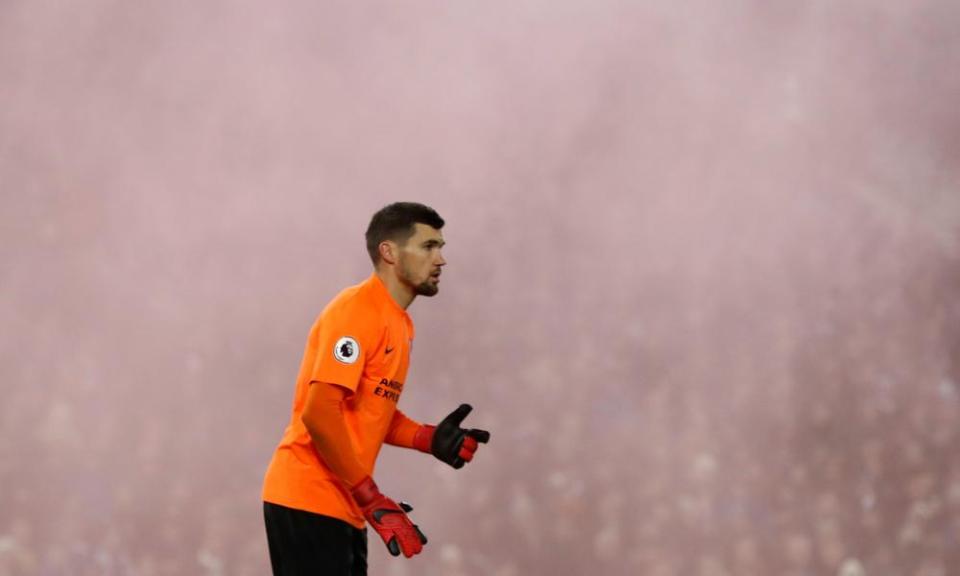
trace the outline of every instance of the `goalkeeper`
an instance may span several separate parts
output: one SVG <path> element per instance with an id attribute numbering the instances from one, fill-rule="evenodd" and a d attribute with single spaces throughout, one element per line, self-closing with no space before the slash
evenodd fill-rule
<path id="1" fill-rule="evenodd" d="M 464 403 L 436 426 L 420 424 L 404 415 L 396 406 L 404 388 L 415 327 L 405 310 L 418 295 L 432 296 L 438 293 L 441 272 L 446 263 L 442 255 L 444 222 L 433 209 L 418 203 L 394 203 L 375 213 L 366 232 L 366 246 L 376 269 L 366 281 L 341 291 L 325 308 L 310 331 L 296 385 L 291 419 L 266 471 L 262 494 L 269 551 L 274 576 L 321 574 L 333 576 L 361 576 L 367 574 L 366 522 L 378 533 L 392 555 L 410 557 L 420 552 L 428 539 L 407 514 L 413 509 L 382 494 L 372 477 L 376 459 L 383 442 L 428 453 L 458 469 L 471 460 L 479 444 L 489 441 L 489 432 L 460 427 L 472 407 Z"/>

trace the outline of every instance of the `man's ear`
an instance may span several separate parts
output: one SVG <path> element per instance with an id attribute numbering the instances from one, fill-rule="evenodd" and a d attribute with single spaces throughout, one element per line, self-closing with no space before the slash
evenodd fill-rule
<path id="1" fill-rule="evenodd" d="M 398 247 L 396 243 L 392 241 L 387 240 L 380 243 L 378 247 L 379 253 L 382 261 L 388 264 L 392 265 L 396 264 L 398 253 Z"/>

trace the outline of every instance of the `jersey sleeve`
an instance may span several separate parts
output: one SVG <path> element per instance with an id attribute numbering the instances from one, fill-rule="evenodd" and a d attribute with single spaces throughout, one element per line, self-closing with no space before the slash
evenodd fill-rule
<path id="1" fill-rule="evenodd" d="M 317 336 L 317 350 L 310 381 L 319 381 L 337 384 L 355 393 L 363 372 L 366 360 L 379 343 L 379 326 L 375 310 L 363 307 L 358 301 L 337 304 L 325 310 L 320 319 Z"/>
<path id="2" fill-rule="evenodd" d="M 343 388 L 322 382 L 318 382 L 311 386 L 306 407 L 302 417 L 305 424 L 310 432 L 311 438 L 318 453 L 330 469 L 339 478 L 349 487 L 356 485 L 367 475 L 354 453 L 345 422 L 342 405 L 347 393 Z"/>
<path id="3" fill-rule="evenodd" d="M 407 448 L 415 448 L 414 439 L 422 424 L 413 420 L 406 416 L 400 409 L 395 409 L 393 416 L 385 438 L 385 443 L 396 446 Z"/>

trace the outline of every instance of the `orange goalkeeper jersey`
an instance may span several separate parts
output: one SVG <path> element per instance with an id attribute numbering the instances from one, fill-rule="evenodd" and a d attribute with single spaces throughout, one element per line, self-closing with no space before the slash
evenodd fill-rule
<path id="1" fill-rule="evenodd" d="M 316 450 L 309 434 L 301 419 L 311 382 L 325 382 L 339 385 L 353 392 L 344 402 L 343 409 L 351 446 L 360 463 L 368 474 L 372 476 L 377 456 L 391 426 L 406 377 L 414 332 L 413 324 L 408 314 L 396 303 L 379 277 L 374 274 L 361 284 L 345 289 L 328 304 L 311 328 L 297 379 L 291 419 L 266 471 L 262 495 L 264 501 L 338 518 L 360 528 L 364 525 L 363 515 L 350 496 L 348 489 L 326 465 Z"/>

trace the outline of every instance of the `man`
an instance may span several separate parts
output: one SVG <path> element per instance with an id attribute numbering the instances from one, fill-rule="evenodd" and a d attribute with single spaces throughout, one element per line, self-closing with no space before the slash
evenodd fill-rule
<path id="1" fill-rule="evenodd" d="M 420 552 L 427 539 L 407 515 L 413 508 L 384 496 L 370 475 L 383 442 L 428 453 L 460 469 L 489 438 L 489 432 L 459 427 L 471 408 L 464 403 L 436 426 L 419 424 L 396 408 L 405 383 L 415 326 L 406 311 L 417 295 L 436 296 L 445 261 L 441 252 L 445 242 L 440 231 L 445 223 L 433 209 L 418 203 L 395 203 L 382 208 L 372 218 L 366 233 L 367 250 L 374 264 L 374 273 L 362 283 L 345 289 L 328 304 L 311 329 L 298 376 L 291 420 L 266 472 L 263 490 L 265 522 L 272 567 L 275 576 L 302 575 L 355 576 L 366 575 L 366 521 L 379 533 L 391 554 L 410 557 Z"/>

